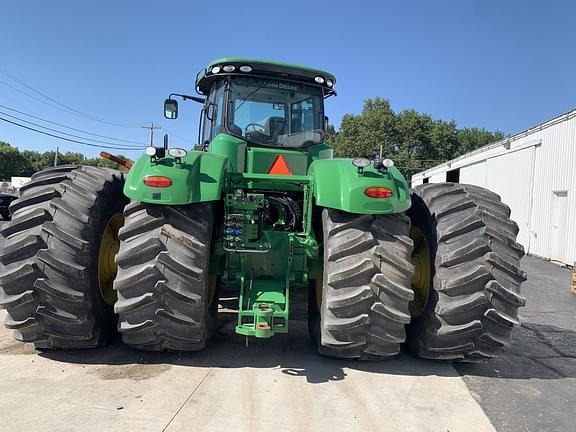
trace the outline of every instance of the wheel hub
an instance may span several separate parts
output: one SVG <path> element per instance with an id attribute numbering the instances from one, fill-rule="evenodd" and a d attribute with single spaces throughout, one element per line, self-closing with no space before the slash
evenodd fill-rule
<path id="1" fill-rule="evenodd" d="M 117 299 L 117 295 L 113 288 L 113 283 L 117 273 L 117 266 L 115 262 L 115 257 L 119 250 L 120 244 L 118 233 L 124 222 L 124 218 L 122 213 L 114 213 L 108 220 L 105 225 L 100 243 L 98 262 L 98 282 L 102 298 L 108 305 L 113 305 Z"/>
<path id="2" fill-rule="evenodd" d="M 411 285 L 415 295 L 413 300 L 409 305 L 409 309 L 412 317 L 417 317 L 421 315 L 425 308 L 429 296 L 431 280 L 431 272 L 429 246 L 425 236 L 421 229 L 417 226 L 413 226 L 410 232 L 410 236 L 414 242 L 414 248 L 411 259 L 412 264 L 415 266 L 415 271 L 411 279 Z"/>

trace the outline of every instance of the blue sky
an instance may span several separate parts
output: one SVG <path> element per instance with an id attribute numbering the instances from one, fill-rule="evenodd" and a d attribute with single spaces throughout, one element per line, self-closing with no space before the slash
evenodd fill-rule
<path id="1" fill-rule="evenodd" d="M 136 142 L 147 142 L 149 133 L 139 126 L 154 121 L 173 134 L 172 143 L 184 146 L 196 143 L 199 108 L 192 102 L 182 104 L 178 121 L 167 121 L 162 118 L 162 101 L 171 92 L 193 93 L 195 73 L 214 57 L 241 56 L 276 59 L 327 69 L 337 76 L 338 97 L 329 99 L 326 113 L 337 126 L 345 113 L 360 113 L 364 99 L 377 96 L 388 98 L 396 111 L 412 108 L 446 120 L 454 119 L 460 127 L 475 126 L 512 133 L 531 126 L 576 107 L 576 32 L 574 26 L 576 3 L 568 1 L 427 1 L 317 2 L 294 0 L 289 2 L 243 1 L 196 2 L 186 1 L 159 2 L 127 0 L 119 1 L 21 1 L 3 2 L 0 32 L 0 67 L 59 102 L 98 119 L 122 123 L 122 127 L 73 115 L 39 102 L 40 97 L 0 73 L 0 104 L 81 130 Z M 99 150 L 43 136 L 0 122 L 0 138 L 22 149 L 76 151 L 93 157 Z M 27 96 L 9 86 L 31 93 L 36 99 Z M 1 111 L 24 117 L 0 107 Z M 139 153 L 123 152 L 135 158 Z M 160 144 L 162 131 L 156 133 Z"/>

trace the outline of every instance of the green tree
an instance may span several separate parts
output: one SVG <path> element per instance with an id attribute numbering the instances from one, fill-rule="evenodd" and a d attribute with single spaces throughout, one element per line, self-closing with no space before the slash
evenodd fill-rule
<path id="1" fill-rule="evenodd" d="M 69 165 L 82 164 L 84 163 L 86 159 L 84 155 L 80 153 L 70 152 L 65 152 L 67 153 L 60 154 L 58 158 L 58 165 Z"/>
<path id="2" fill-rule="evenodd" d="M 26 170 L 27 166 L 27 162 L 21 154 L 18 149 L 5 142 L 0 141 L 0 180 L 8 180 L 13 176 L 21 176 Z"/>
<path id="3" fill-rule="evenodd" d="M 26 150 L 21 152 L 16 148 L 7 143 L 0 141 L 0 180 L 8 180 L 12 176 L 22 176 L 29 177 L 36 173 L 54 165 L 56 154 L 53 150 L 41 153 L 36 151 Z M 57 160 L 58 165 L 78 165 L 78 164 L 109 168 L 118 169 L 124 171 L 128 170 L 111 161 L 100 157 L 90 158 L 86 158 L 83 154 L 76 152 L 67 152 L 65 153 L 59 153 Z M 131 160 L 123 155 L 119 155 L 121 159 Z"/>
<path id="4" fill-rule="evenodd" d="M 101 167 L 106 168 L 118 169 L 125 172 L 128 170 L 121 166 L 116 163 L 107 159 L 102 158 L 98 157 L 94 158 L 85 159 L 82 163 L 86 165 Z M 131 159 L 123 155 L 115 155 L 121 158 L 132 162 Z"/>
<path id="5" fill-rule="evenodd" d="M 433 126 L 433 120 L 428 114 L 421 114 L 412 109 L 403 111 L 396 116 L 396 133 L 397 141 L 393 148 L 393 152 L 386 153 L 386 156 L 394 160 L 397 167 L 405 173 L 421 170 L 422 166 L 422 159 L 427 159 L 432 158 L 433 151 L 431 140 L 431 133 Z"/>
<path id="6" fill-rule="evenodd" d="M 458 153 L 457 126 L 453 120 L 451 121 L 435 120 L 431 132 L 431 151 L 426 156 L 434 161 L 443 160 L 447 160 L 456 157 Z"/>
<path id="7" fill-rule="evenodd" d="M 326 139 L 329 145 L 333 147 L 336 145 L 337 132 L 332 124 L 328 124 L 327 126 L 326 135 Z"/>
<path id="8" fill-rule="evenodd" d="M 481 147 L 500 140 L 504 138 L 504 134 L 500 131 L 491 132 L 482 128 L 465 128 L 458 130 L 457 138 L 458 142 L 458 156 Z"/>
<path id="9" fill-rule="evenodd" d="M 22 175 L 22 176 L 29 177 L 36 172 L 40 171 L 45 168 L 42 157 L 42 154 L 36 151 L 25 150 L 21 152 L 21 153 L 26 162 L 26 168 Z"/>
<path id="10" fill-rule="evenodd" d="M 339 157 L 347 157 L 362 156 L 371 157 L 375 151 L 379 153 L 381 146 L 385 154 L 389 154 L 393 152 L 393 147 L 396 142 L 395 115 L 388 100 L 377 97 L 374 99 L 369 99 L 365 101 L 362 113 L 358 115 L 347 114 L 343 117 L 340 130 L 336 136 L 335 143 L 335 155 Z"/>
<path id="11" fill-rule="evenodd" d="M 398 168 L 407 176 L 426 169 L 502 138 L 503 134 L 499 131 L 491 132 L 484 129 L 472 128 L 458 129 L 455 121 L 434 120 L 429 114 L 419 113 L 412 108 L 396 113 L 392 110 L 388 100 L 376 97 L 365 101 L 362 113 L 358 115 L 347 114 L 343 117 L 339 131 L 328 134 L 334 147 L 336 156 L 342 157 L 371 156 L 382 149 L 383 155 L 394 160 Z"/>

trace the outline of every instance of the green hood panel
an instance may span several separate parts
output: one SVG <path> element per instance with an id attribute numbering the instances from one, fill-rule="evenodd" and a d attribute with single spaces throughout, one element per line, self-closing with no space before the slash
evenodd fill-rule
<path id="1" fill-rule="evenodd" d="M 186 156 L 181 159 L 182 164 L 176 164 L 174 158 L 167 156 L 156 163 L 151 161 L 149 156 L 145 155 L 138 159 L 128 173 L 124 188 L 125 195 L 133 200 L 149 203 L 175 205 L 180 205 L 198 202 L 214 201 L 222 199 L 222 188 L 225 172 L 231 168 L 227 158 L 223 155 L 196 151 L 189 151 Z M 152 187 L 144 185 L 144 179 L 150 176 L 160 176 L 172 179 L 172 186 L 160 188 Z"/>
<path id="2" fill-rule="evenodd" d="M 395 167 L 388 169 L 386 174 L 375 170 L 372 166 L 365 168 L 363 174 L 359 174 L 357 168 L 353 166 L 350 159 L 324 159 L 314 161 L 310 166 L 308 174 L 313 177 L 315 202 L 318 206 L 337 209 L 358 214 L 386 214 L 403 212 L 409 209 L 411 204 L 409 188 L 404 178 Z M 393 192 L 393 196 L 389 198 L 370 198 L 364 194 L 365 189 L 371 187 L 384 187 L 389 189 Z"/>

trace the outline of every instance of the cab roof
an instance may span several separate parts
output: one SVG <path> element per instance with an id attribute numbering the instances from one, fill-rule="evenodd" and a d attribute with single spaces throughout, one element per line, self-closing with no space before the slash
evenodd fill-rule
<path id="1" fill-rule="evenodd" d="M 322 87 L 325 95 L 335 94 L 334 88 L 336 80 L 333 74 L 326 71 L 305 66 L 285 63 L 277 61 L 247 58 L 237 57 L 226 57 L 213 60 L 203 69 L 199 72 L 196 78 L 196 88 L 202 94 L 207 95 L 214 81 L 223 76 L 233 75 L 240 76 L 263 76 L 272 78 L 289 80 Z M 240 66 L 248 66 L 253 69 L 249 72 L 241 72 Z M 234 66 L 234 70 L 228 72 L 221 69 L 228 65 Z M 316 81 L 316 77 L 322 77 L 325 81 L 321 84 Z M 220 71 L 217 74 L 212 72 L 215 67 L 220 67 Z M 332 81 L 332 86 L 328 86 L 328 81 Z"/>

